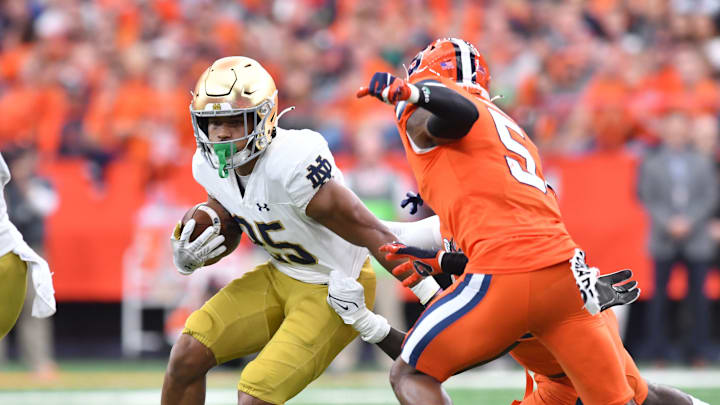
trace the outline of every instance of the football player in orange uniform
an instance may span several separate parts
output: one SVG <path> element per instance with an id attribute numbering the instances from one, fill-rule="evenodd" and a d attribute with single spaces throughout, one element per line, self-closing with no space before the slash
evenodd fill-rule
<path id="1" fill-rule="evenodd" d="M 615 337 L 614 341 L 617 349 L 622 354 L 627 381 L 634 392 L 634 400 L 640 405 L 708 405 L 703 402 L 674 388 L 655 384 L 648 384 L 641 376 L 632 359 L 623 346 L 618 333 L 617 321 L 611 307 L 630 303 L 637 299 L 640 292 L 635 281 L 617 285 L 628 280 L 632 274 L 629 269 L 598 277 L 597 287 L 602 313 L 598 316 L 603 318 L 604 325 Z M 533 391 L 533 382 L 529 375 L 525 398 L 521 401 L 514 401 L 512 405 L 578 405 L 578 395 L 571 382 L 550 352 L 535 338 L 529 335 L 522 337 L 513 344 L 509 354 L 520 364 L 528 370 L 533 372 L 537 389 Z M 394 259 L 408 259 L 404 263 L 396 267 L 392 272 L 397 276 L 405 276 L 403 284 L 412 283 L 422 277 L 444 273 L 461 275 L 468 260 L 462 253 L 448 249 L 435 252 L 431 250 L 395 243 L 382 248 Z M 345 305 L 339 306 L 337 300 L 327 299 L 330 305 L 346 323 L 352 323 L 345 319 L 359 316 L 355 313 L 370 311 L 365 307 L 363 287 L 356 281 L 337 273 L 331 273 L 328 290 L 334 297 L 342 299 Z M 387 338 L 380 341 L 376 345 L 392 358 L 396 358 L 400 350 L 400 341 L 389 333 Z M 390 229 L 399 234 L 406 233 L 393 228 L 393 223 L 389 223 Z M 446 248 L 452 245 L 451 239 L 443 239 Z M 426 233 L 431 234 L 432 230 L 428 229 Z M 394 328 L 392 333 L 399 333 Z"/>
<path id="2" fill-rule="evenodd" d="M 596 289 L 604 323 L 609 332 L 613 335 L 613 340 L 621 357 L 627 380 L 634 392 L 634 400 L 640 405 L 708 405 L 702 401 L 671 387 L 649 383 L 644 380 L 630 355 L 624 347 L 619 335 L 617 320 L 612 310 L 605 311 L 613 306 L 633 303 L 639 296 L 640 292 L 635 281 L 627 282 L 632 276 L 631 270 L 624 270 L 598 277 Z M 423 230 L 416 226 L 411 232 L 421 232 L 431 235 L 442 235 L 442 240 L 429 240 L 427 237 L 413 240 L 421 248 L 395 243 L 381 247 L 393 260 L 406 259 L 405 262 L 393 269 L 393 273 L 407 285 L 413 284 L 423 277 L 444 273 L 461 275 L 468 261 L 463 253 L 457 251 L 452 238 L 440 223 L 439 229 L 435 230 L 426 225 Z M 530 384 L 522 402 L 516 401 L 512 405 L 577 405 L 578 395 L 569 379 L 553 356 L 535 337 L 528 335 L 520 338 L 508 353 L 522 366 L 533 372 L 537 389 L 533 391 Z M 395 223 L 387 223 L 396 234 L 405 236 L 407 231 L 402 230 L 406 225 L 399 226 Z M 393 353 L 387 342 L 381 341 L 377 345 L 387 353 Z M 331 278 L 330 290 L 334 289 Z M 434 248 L 443 245 L 440 250 Z M 430 225 L 434 222 L 424 221 Z"/>
<path id="3" fill-rule="evenodd" d="M 390 379 L 394 392 L 402 404 L 445 404 L 451 401 L 440 384 L 452 375 L 503 354 L 522 335 L 532 333 L 550 351 L 572 382 L 586 405 L 611 405 L 634 404 L 634 394 L 626 379 L 621 357 L 601 317 L 592 316 L 599 311 L 595 285 L 598 277 L 584 264 L 584 256 L 565 229 L 554 194 L 544 179 L 536 147 L 514 121 L 490 101 L 487 89 L 490 76 L 486 64 L 476 49 L 466 41 L 450 38 L 435 41 L 415 57 L 410 66 L 407 81 L 385 73 L 375 73 L 368 87 L 358 90 L 358 97 L 371 95 L 396 106 L 399 132 L 422 196 L 448 229 L 468 258 L 466 272 L 428 307 L 406 337 L 401 354 L 391 370 Z"/>

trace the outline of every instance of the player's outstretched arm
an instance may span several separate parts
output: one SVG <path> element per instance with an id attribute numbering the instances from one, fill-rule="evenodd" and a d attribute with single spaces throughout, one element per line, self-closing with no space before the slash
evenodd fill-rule
<path id="1" fill-rule="evenodd" d="M 379 250 L 380 246 L 394 241 L 398 238 L 369 211 L 353 192 L 338 182 L 332 179 L 322 185 L 306 207 L 306 214 L 354 245 L 366 247 L 375 258 L 389 271 L 403 262 L 386 259 L 384 254 Z M 417 286 L 413 286 L 413 291 L 423 304 L 430 300 L 440 288 L 433 278 L 428 280 Z"/>
<path id="2" fill-rule="evenodd" d="M 457 140 L 467 135 L 479 116 L 479 112 L 473 103 L 466 97 L 436 80 L 424 80 L 413 84 L 385 72 L 376 72 L 371 79 L 367 87 L 361 87 L 357 93 L 357 97 L 373 96 L 386 103 L 393 104 L 403 101 L 413 104 L 430 113 L 421 120 L 408 121 L 408 131 L 415 130 L 415 132 L 423 131 L 435 138 L 440 138 L 438 143 L 446 143 L 441 140 Z M 411 125 L 422 125 L 422 127 L 411 128 Z"/>
<path id="3" fill-rule="evenodd" d="M 433 137 L 449 140 L 457 140 L 467 135 L 479 117 L 479 113 L 475 105 L 466 97 L 454 90 L 446 87 L 440 82 L 432 80 L 426 80 L 417 83 L 421 96 L 416 103 L 421 108 L 417 110 L 424 110 L 430 113 L 423 121 L 413 120 L 408 121 L 408 131 L 413 130 L 412 125 L 419 121 L 424 129 Z"/>
<path id="4" fill-rule="evenodd" d="M 327 302 L 343 320 L 345 324 L 351 325 L 360 335 L 364 341 L 375 344 L 393 360 L 400 355 L 402 343 L 405 337 L 405 333 L 392 328 L 384 317 L 372 312 L 366 307 L 363 286 L 352 278 L 336 270 L 331 272 L 328 285 L 328 293 Z"/>

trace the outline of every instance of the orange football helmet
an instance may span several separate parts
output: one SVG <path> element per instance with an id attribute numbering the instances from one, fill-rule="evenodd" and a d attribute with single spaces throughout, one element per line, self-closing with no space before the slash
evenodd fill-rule
<path id="1" fill-rule="evenodd" d="M 467 41 L 456 38 L 442 38 L 434 41 L 414 57 L 408 69 L 408 79 L 412 82 L 437 76 L 452 79 L 472 93 L 477 94 L 489 99 L 489 94 L 488 90 L 490 78 L 488 67 L 483 57 L 475 47 Z"/>

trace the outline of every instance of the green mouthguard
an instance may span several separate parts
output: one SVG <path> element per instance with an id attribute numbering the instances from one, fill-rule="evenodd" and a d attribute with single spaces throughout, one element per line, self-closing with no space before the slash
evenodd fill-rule
<path id="1" fill-rule="evenodd" d="M 235 145 L 232 143 L 224 143 L 222 144 L 214 144 L 213 147 L 215 153 L 218 158 L 218 175 L 222 178 L 226 178 L 229 173 L 227 167 L 227 159 L 235 154 Z"/>

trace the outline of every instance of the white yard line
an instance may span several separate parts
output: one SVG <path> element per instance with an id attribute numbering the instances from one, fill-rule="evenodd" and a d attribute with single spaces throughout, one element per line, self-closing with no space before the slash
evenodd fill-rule
<path id="1" fill-rule="evenodd" d="M 129 390 L 117 389 L 82 390 L 0 391 L 0 404 L 7 405 L 103 405 L 107 404 L 124 405 L 156 405 L 160 399 L 159 389 Z M 389 387 L 385 373 L 375 373 L 369 378 L 368 387 L 346 388 L 330 388 L 314 384 L 288 403 L 290 404 L 339 404 L 361 403 L 370 405 L 395 404 L 396 401 Z M 446 384 L 448 388 L 457 388 L 485 390 L 490 389 L 524 389 L 524 371 L 487 370 L 478 372 L 472 372 L 453 377 Z M 685 388 L 720 388 L 720 370 L 701 370 L 663 369 L 663 370 L 642 370 L 643 375 L 650 381 Z M 236 393 L 234 388 L 221 389 L 213 388 L 208 390 L 206 405 L 231 405 L 235 403 Z"/>
<path id="2" fill-rule="evenodd" d="M 669 369 L 641 369 L 641 375 L 648 381 L 661 384 L 687 388 L 720 388 L 720 369 L 694 370 L 679 368 Z M 516 370 L 484 370 L 486 371 L 468 372 L 453 377 L 446 382 L 447 387 L 458 388 L 479 388 L 483 389 L 502 388 L 510 389 L 519 388 L 525 390 L 525 378 L 524 371 Z"/>

